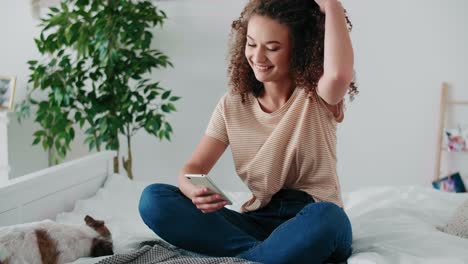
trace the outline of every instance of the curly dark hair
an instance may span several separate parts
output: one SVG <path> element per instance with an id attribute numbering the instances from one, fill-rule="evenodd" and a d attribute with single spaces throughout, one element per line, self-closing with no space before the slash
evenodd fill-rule
<path id="1" fill-rule="evenodd" d="M 233 21 L 230 38 L 230 46 L 228 56 L 228 60 L 229 64 L 228 68 L 229 84 L 231 88 L 231 92 L 242 94 L 243 101 L 245 100 L 247 93 L 251 92 L 255 97 L 259 97 L 264 91 L 264 87 L 262 83 L 257 80 L 251 67 L 245 56 L 244 51 L 247 39 L 247 28 L 249 19 L 254 15 L 265 16 L 275 20 L 288 27 L 292 46 L 291 56 L 289 65 L 290 71 L 296 86 L 305 88 L 308 95 L 316 89 L 319 79 L 323 73 L 324 51 L 325 16 L 316 2 L 312 0 L 250 0 L 247 4 L 237 20 Z M 357 87 L 353 81 L 348 92 L 351 102 L 358 93 Z M 348 31 L 352 29 L 352 25 L 347 16 Z"/>

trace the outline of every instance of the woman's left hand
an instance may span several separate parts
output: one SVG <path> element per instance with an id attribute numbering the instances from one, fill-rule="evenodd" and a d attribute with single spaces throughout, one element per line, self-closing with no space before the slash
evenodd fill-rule
<path id="1" fill-rule="evenodd" d="M 324 4 L 327 0 L 315 0 L 315 2 L 319 5 L 321 12 L 325 13 L 325 9 Z"/>
<path id="2" fill-rule="evenodd" d="M 319 5 L 321 12 L 325 13 L 325 8 L 326 10 L 325 6 L 327 5 L 327 2 L 333 2 L 331 1 L 338 3 L 340 5 L 342 4 L 337 0 L 313 0 Z"/>

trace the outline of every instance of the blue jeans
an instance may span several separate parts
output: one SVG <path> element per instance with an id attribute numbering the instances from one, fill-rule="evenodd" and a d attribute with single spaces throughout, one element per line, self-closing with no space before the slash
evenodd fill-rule
<path id="1" fill-rule="evenodd" d="M 226 256 L 243 258 L 251 261 L 271 264 L 276 263 L 307 263 L 340 262 L 344 261 L 351 255 L 352 233 L 350 222 L 343 209 L 330 202 L 314 202 L 311 196 L 304 192 L 295 190 L 282 190 L 275 194 L 268 205 L 253 212 L 241 213 L 224 208 L 212 213 L 203 214 L 176 186 L 161 184 L 153 184 L 146 187 L 142 194 L 139 205 L 140 214 L 146 225 L 167 242 L 184 249 L 211 256 Z"/>

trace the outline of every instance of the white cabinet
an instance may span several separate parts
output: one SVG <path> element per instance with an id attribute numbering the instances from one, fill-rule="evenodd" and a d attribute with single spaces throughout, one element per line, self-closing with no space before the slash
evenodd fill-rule
<path id="1" fill-rule="evenodd" d="M 8 122 L 9 124 L 8 112 L 4 111 L 0 111 L 0 186 L 8 181 L 9 177 L 9 172 L 10 170 L 8 158 Z"/>

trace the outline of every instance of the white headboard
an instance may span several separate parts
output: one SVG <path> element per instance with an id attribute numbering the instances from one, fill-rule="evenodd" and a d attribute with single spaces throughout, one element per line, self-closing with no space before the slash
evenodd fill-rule
<path id="1" fill-rule="evenodd" d="M 94 195 L 98 189 L 102 186 L 107 177 L 113 174 L 113 157 L 117 154 L 113 151 L 106 151 L 87 156 L 76 160 L 66 162 L 62 164 L 44 169 L 9 181 L 6 185 L 0 186 L 0 226 L 4 226 L 48 219 L 54 219 L 58 213 L 72 210 L 77 200 L 87 198 Z"/>

